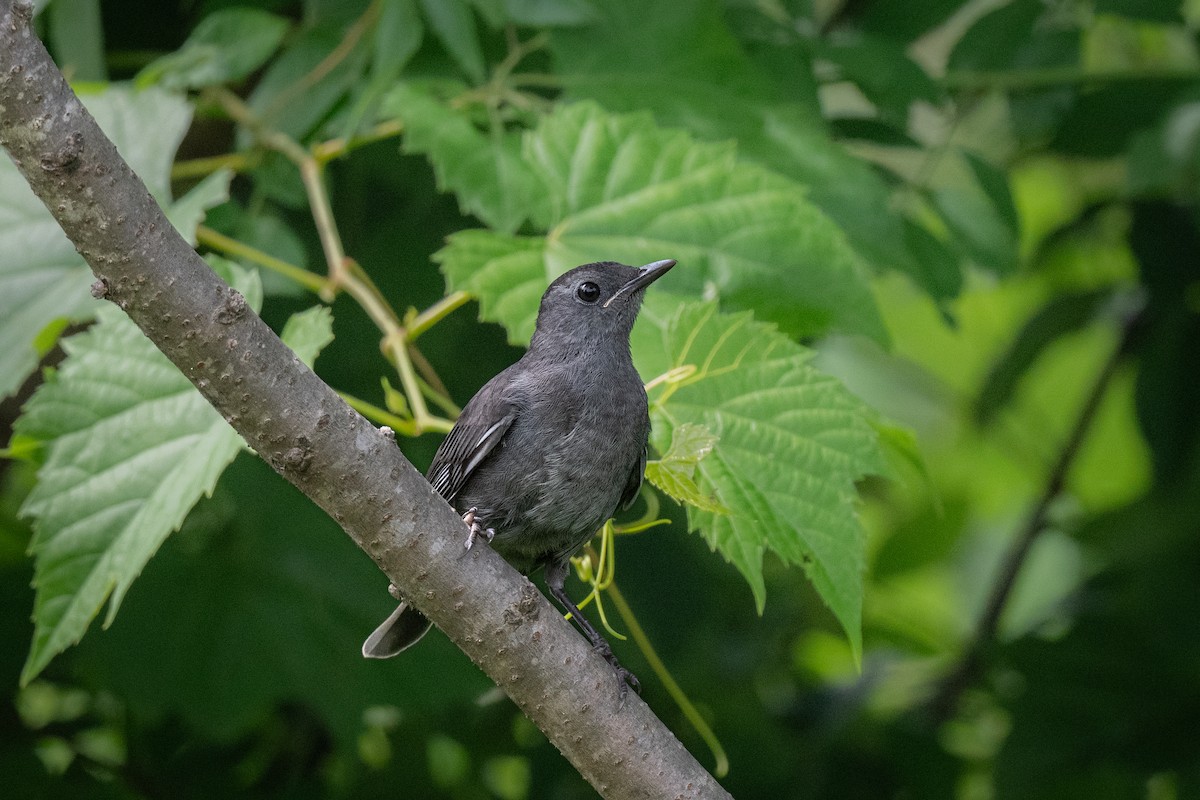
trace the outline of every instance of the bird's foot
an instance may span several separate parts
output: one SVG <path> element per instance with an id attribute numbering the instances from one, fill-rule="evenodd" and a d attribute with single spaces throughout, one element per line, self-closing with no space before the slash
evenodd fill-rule
<path id="1" fill-rule="evenodd" d="M 472 506 L 463 516 L 463 521 L 468 527 L 468 535 L 465 542 L 465 549 L 469 551 L 474 545 L 478 537 L 481 536 L 490 544 L 495 536 L 495 530 L 491 528 L 485 528 L 476 520 L 477 508 Z"/>
<path id="2" fill-rule="evenodd" d="M 629 688 L 633 688 L 636 693 L 640 695 L 640 682 L 634 674 L 622 666 L 606 641 L 601 641 L 593 645 L 593 649 L 607 661 L 613 669 L 618 683 L 619 702 L 623 703 L 627 695 Z"/>

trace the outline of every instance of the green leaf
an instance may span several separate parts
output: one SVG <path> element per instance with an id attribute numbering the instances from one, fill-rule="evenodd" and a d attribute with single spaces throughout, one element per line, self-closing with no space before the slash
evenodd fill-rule
<path id="1" fill-rule="evenodd" d="M 17 425 L 18 432 L 46 443 L 47 459 L 21 512 L 35 519 L 31 551 L 35 557 L 35 634 L 22 679 L 28 683 L 57 654 L 78 641 L 111 594 L 106 626 L 111 623 L 128 589 L 166 537 L 178 527 L 197 500 L 211 492 L 219 476 L 243 445 L 239 436 L 122 312 L 110 305 L 100 309 L 96 325 L 63 343 L 68 355 L 54 380 L 39 388 Z M 295 316 L 285 329 L 285 341 L 309 361 L 331 336 L 328 311 L 318 308 Z M 213 260 L 255 309 L 262 301 L 257 277 L 228 262 Z"/>
<path id="2" fill-rule="evenodd" d="M 468 230 L 451 235 L 448 246 L 433 256 L 439 262 L 451 289 L 467 291 L 479 300 L 481 319 L 501 322 L 507 330 L 509 341 L 515 344 L 527 344 L 533 333 L 540 299 L 548 284 L 557 275 L 547 268 L 543 238 L 507 236 L 484 230 Z"/>
<path id="3" fill-rule="evenodd" d="M 520 136 L 502 129 L 479 130 L 464 112 L 456 110 L 435 98 L 430 88 L 400 83 L 384 99 L 382 113 L 403 119 L 405 127 L 404 148 L 406 152 L 426 154 L 434 168 L 439 188 L 455 193 L 464 213 L 472 214 L 493 229 L 506 233 L 515 232 L 530 215 L 545 216 L 536 210 L 543 199 L 538 182 L 530 167 L 522 158 Z"/>
<path id="4" fill-rule="evenodd" d="M 304 311 L 292 315 L 286 322 L 280 335 L 282 339 L 307 366 L 312 367 L 318 354 L 335 339 L 332 328 L 332 313 L 327 306 L 315 306 Z"/>
<path id="5" fill-rule="evenodd" d="M 1000 219 L 1015 237 L 1018 233 L 1019 219 L 1006 174 L 979 156 L 968 151 L 964 151 L 964 156 L 979 186 L 991 203 Z"/>
<path id="6" fill-rule="evenodd" d="M 202 88 L 241 80 L 264 64 L 275 52 L 289 28 L 288 20 L 259 9 L 237 7 L 217 11 L 205 17 L 196 27 L 180 49 L 154 61 L 138 75 L 137 82 L 140 87 L 156 83 L 168 89 L 177 90 Z"/>
<path id="7" fill-rule="evenodd" d="M 483 317 L 504 323 L 514 342 L 526 341 L 537 298 L 550 279 L 578 264 L 608 259 L 637 264 L 673 257 L 681 264 L 666 280 L 678 292 L 715 291 L 725 307 L 754 309 L 757 316 L 775 322 L 791 336 L 813 336 L 835 329 L 886 340 L 886 334 L 856 257 L 838 228 L 804 197 L 801 186 L 755 165 L 738 162 L 732 144 L 699 143 L 683 132 L 658 129 L 647 114 L 610 116 L 592 103 L 560 107 L 525 139 L 525 158 L 541 176 L 550 209 L 544 242 L 473 231 L 454 235 L 437 257 L 453 289 L 465 289 L 480 297 Z"/>
<path id="8" fill-rule="evenodd" d="M 904 232 L 891 206 L 891 190 L 869 164 L 832 140 L 822 117 L 817 84 L 803 47 L 781 48 L 781 64 L 772 72 L 748 56 L 746 42 L 735 39 L 727 23 L 743 5 L 701 0 L 679 3 L 646 3 L 641 0 L 610 0 L 599 6 L 595 24 L 556 31 L 550 45 L 563 84 L 571 100 L 592 99 L 614 112 L 651 110 L 660 125 L 684 129 L 698 139 L 713 141 L 737 140 L 740 155 L 796 181 L 807 189 L 809 199 L 838 224 L 861 255 L 878 268 L 900 266 L 914 257 L 905 250 Z M 765 35 L 772 43 L 795 41 L 796 29 L 779 24 Z M 760 4 L 746 4 L 745 13 L 761 16 Z"/>
<path id="9" fill-rule="evenodd" d="M 838 67 L 842 76 L 855 84 L 878 110 L 881 118 L 902 124 L 906 121 L 911 105 L 920 99 L 935 104 L 941 95 L 939 88 L 920 66 L 907 55 L 905 44 L 884 36 L 861 34 L 855 36 L 838 38 L 819 48 L 818 54 Z"/>
<path id="10" fill-rule="evenodd" d="M 464 708 L 491 686 L 486 677 L 444 637 L 432 635 L 406 657 L 379 663 L 361 658 L 361 639 L 396 606 L 386 591 L 387 578 L 354 547 L 333 521 L 258 458 L 244 451 L 223 474 L 211 499 L 200 500 L 178 533 L 169 537 L 123 603 L 119 621 L 101 635 L 88 635 L 70 656 L 74 674 L 85 675 L 124 699 L 132 717 L 172 721 L 182 727 L 229 743 L 251 735 L 285 703 L 300 703 L 320 720 L 324 730 L 351 753 L 364 728 L 364 709 L 386 702 L 404 709 L 404 715 L 434 713 L 448 702 Z"/>
<path id="11" fill-rule="evenodd" d="M 1011 274 L 1016 267 L 1018 255 L 1018 218 L 1005 173 L 973 154 L 964 150 L 963 155 L 974 183 L 941 187 L 932 192 L 933 203 L 964 252 L 979 265 L 1001 275 Z"/>
<path id="12" fill-rule="evenodd" d="M 702 492 L 693 478 L 697 463 L 711 452 L 718 439 L 706 427 L 685 423 L 674 430 L 670 446 L 661 459 L 647 462 L 645 476 L 652 484 L 682 504 L 692 505 L 702 510 L 718 513 L 729 513 L 727 509 L 715 498 Z"/>
<path id="13" fill-rule="evenodd" d="M 104 49 L 104 28 L 99 0 L 57 0 L 47 5 L 37 4 L 47 11 L 45 22 L 46 37 L 60 70 L 74 82 L 103 82 L 108 80 L 108 75 Z"/>
<path id="14" fill-rule="evenodd" d="M 945 187 L 931 192 L 931 200 L 942 218 L 955 236 L 955 240 L 976 264 L 1000 275 L 1011 274 L 1015 269 L 1018 255 L 1016 237 L 986 195 L 974 187 Z"/>
<path id="15" fill-rule="evenodd" d="M 684 426 L 700 426 L 718 437 L 710 453 L 695 464 L 698 488 L 719 498 L 729 512 L 721 515 L 689 506 L 688 524 L 738 569 L 749 582 L 760 612 L 766 599 L 761 559 L 768 549 L 786 563 L 800 565 L 845 630 L 857 659 L 861 651 L 862 574 L 865 561 L 865 534 L 854 513 L 855 480 L 886 469 L 868 409 L 833 378 L 808 365 L 812 353 L 747 313 L 721 314 L 713 302 L 680 305 L 668 321 L 651 314 L 635 341 L 635 360 L 645 351 L 667 351 L 674 377 L 652 393 L 653 442 L 659 450 L 679 431 L 689 440 L 696 434 Z"/>
<path id="16" fill-rule="evenodd" d="M 407 63 L 419 48 L 424 34 L 424 28 L 419 17 L 414 0 L 384 0 L 381 11 L 380 19 L 375 31 L 373 72 L 377 75 L 388 75 L 394 78 Z"/>
<path id="17" fill-rule="evenodd" d="M 1047 12 L 1046 5 L 1039 0 L 1015 0 L 979 17 L 960 39 L 951 53 L 948 66 L 951 70 L 972 71 L 1002 70 L 1022 64 L 1022 54 L 1029 50 L 1035 40 L 1034 29 L 1038 22 Z"/>
<path id="18" fill-rule="evenodd" d="M 414 0 L 388 0 L 382 4 L 379 21 L 375 28 L 370 78 L 366 85 L 357 96 L 342 128 L 341 137 L 351 139 L 369 112 L 376 110 L 386 93 L 396 81 L 403 69 L 419 48 L 424 38 L 424 28 Z"/>
<path id="19" fill-rule="evenodd" d="M 89 289 L 94 277 L 81 257 L 9 159 L 0 157 L 0 253 L 6 254 L 0 259 L 0 398 L 13 393 L 37 365 L 38 357 L 33 342 L 44 331 L 62 328 L 62 320 L 81 322 L 90 319 L 102 304 L 91 297 Z M 190 122 L 191 109 L 182 99 L 158 90 L 135 91 L 112 87 L 98 93 L 80 93 L 80 98 L 132 168 L 141 177 L 154 196 L 164 202 L 169 196 L 169 170 L 176 150 Z M 190 238 L 194 230 L 182 230 Z"/>
<path id="20" fill-rule="evenodd" d="M 229 197 L 229 189 L 233 176 L 233 171 L 223 168 L 207 176 L 167 209 L 166 213 L 173 226 L 194 246 L 196 245 L 196 230 L 204 219 L 208 210 L 227 201 Z"/>
<path id="21" fill-rule="evenodd" d="M 270 63 L 248 100 L 248 104 L 264 124 L 299 140 L 305 140 L 318 125 L 330 116 L 334 108 L 360 81 L 371 51 L 365 47 L 354 48 L 348 55 L 327 69 L 321 66 L 341 44 L 343 33 L 338 25 L 326 25 L 304 31 L 291 40 L 281 54 Z M 237 140 L 239 148 L 249 148 L 254 141 L 251 131 L 240 129 Z"/>
<path id="22" fill-rule="evenodd" d="M 959 262 L 944 242 L 920 224 L 906 219 L 904 223 L 908 247 L 915 257 L 904 271 L 936 301 L 948 301 L 958 296 L 963 286 L 963 276 Z"/>
<path id="23" fill-rule="evenodd" d="M 944 22 L 965 4 L 967 0 L 924 0 L 920 3 L 913 3 L 906 0 L 878 0 L 862 8 L 859 22 L 863 28 L 876 34 L 906 41 L 910 41 Z"/>
<path id="24" fill-rule="evenodd" d="M 474 17 L 471 8 L 462 0 L 421 0 L 421 4 L 430 27 L 450 55 L 473 81 L 480 84 L 485 78 L 485 66 Z"/>
<path id="25" fill-rule="evenodd" d="M 508 18 L 516 24 L 534 27 L 576 26 L 588 23 L 598 15 L 590 0 L 503 0 L 503 6 Z"/>

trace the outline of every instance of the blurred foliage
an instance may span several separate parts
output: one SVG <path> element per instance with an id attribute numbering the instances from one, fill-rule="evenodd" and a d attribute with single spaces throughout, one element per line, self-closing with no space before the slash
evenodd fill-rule
<path id="1" fill-rule="evenodd" d="M 681 260 L 649 299 L 633 348 L 656 408 L 652 478 L 671 526 L 619 538 L 617 580 L 657 652 L 723 743 L 731 768 L 723 781 L 736 797 L 1178 798 L 1200 796 L 1200 638 L 1196 631 L 1200 512 L 1200 4 L 1194 0 L 760 0 L 190 0 L 49 0 L 35 24 L 83 99 L 187 236 L 229 260 L 228 278 L 262 284 L 262 316 L 316 361 L 321 377 L 398 430 L 405 455 L 423 468 L 459 404 L 519 354 L 546 281 L 582 260 Z M 87 291 L 92 278 L 5 159 L 0 165 L 0 521 L 0 775 L 18 797 L 317 797 L 580 798 L 593 793 L 534 728 L 441 636 L 385 664 L 362 661 L 357 644 L 390 606 L 383 577 L 316 508 L 233 442 L 200 459 L 212 420 Z M 646 699 L 702 761 L 707 748 L 630 643 L 619 654 L 643 679 Z M 353 259 L 334 287 L 325 276 L 339 252 Z M 393 325 L 413 346 L 378 350 Z M 89 625 L 113 591 L 107 626 Z"/>

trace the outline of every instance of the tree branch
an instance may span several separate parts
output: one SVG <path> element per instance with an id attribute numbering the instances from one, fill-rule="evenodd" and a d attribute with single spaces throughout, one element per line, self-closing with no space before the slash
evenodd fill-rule
<path id="1" fill-rule="evenodd" d="M 728 797 L 637 696 L 620 703 L 612 670 L 529 582 L 490 549 L 480 546 L 463 556 L 463 522 L 401 454 L 393 441 L 355 412 L 295 356 L 230 287 L 223 283 L 171 226 L 154 200 L 71 90 L 31 28 L 32 6 L 0 0 L 0 143 L 96 274 L 93 292 L 121 307 L 273 468 L 329 513 L 402 591 L 499 684 L 601 794 L 610 798 Z"/>
<path id="2" fill-rule="evenodd" d="M 1045 482 L 1042 492 L 1001 564 L 984 610 L 978 621 L 972 639 L 956 663 L 940 682 L 935 693 L 927 705 L 928 714 L 934 725 L 946 721 L 956 710 L 960 696 L 977 679 L 984 664 L 984 656 L 995 638 L 1002 615 L 1033 544 L 1046 529 L 1051 504 L 1064 490 L 1067 478 L 1099 408 L 1101 401 L 1137 330 L 1141 303 L 1137 301 L 1138 310 L 1122 321 L 1121 336 L 1101 368 Z"/>

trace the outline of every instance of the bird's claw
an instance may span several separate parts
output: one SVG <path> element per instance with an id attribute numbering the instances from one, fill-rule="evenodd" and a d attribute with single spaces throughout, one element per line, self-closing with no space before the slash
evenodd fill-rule
<path id="1" fill-rule="evenodd" d="M 491 528 L 485 528 L 476 520 L 477 508 L 472 506 L 463 516 L 463 521 L 468 527 L 468 535 L 465 542 L 465 549 L 469 551 L 474 545 L 478 537 L 481 536 L 490 544 L 495 536 L 495 530 Z"/>
<path id="2" fill-rule="evenodd" d="M 613 669 L 618 683 L 619 702 L 623 703 L 628 693 L 628 689 L 632 687 L 639 696 L 641 691 L 640 682 L 634 674 L 622 666 L 608 644 L 603 641 L 594 645 L 593 649 L 607 661 Z"/>

